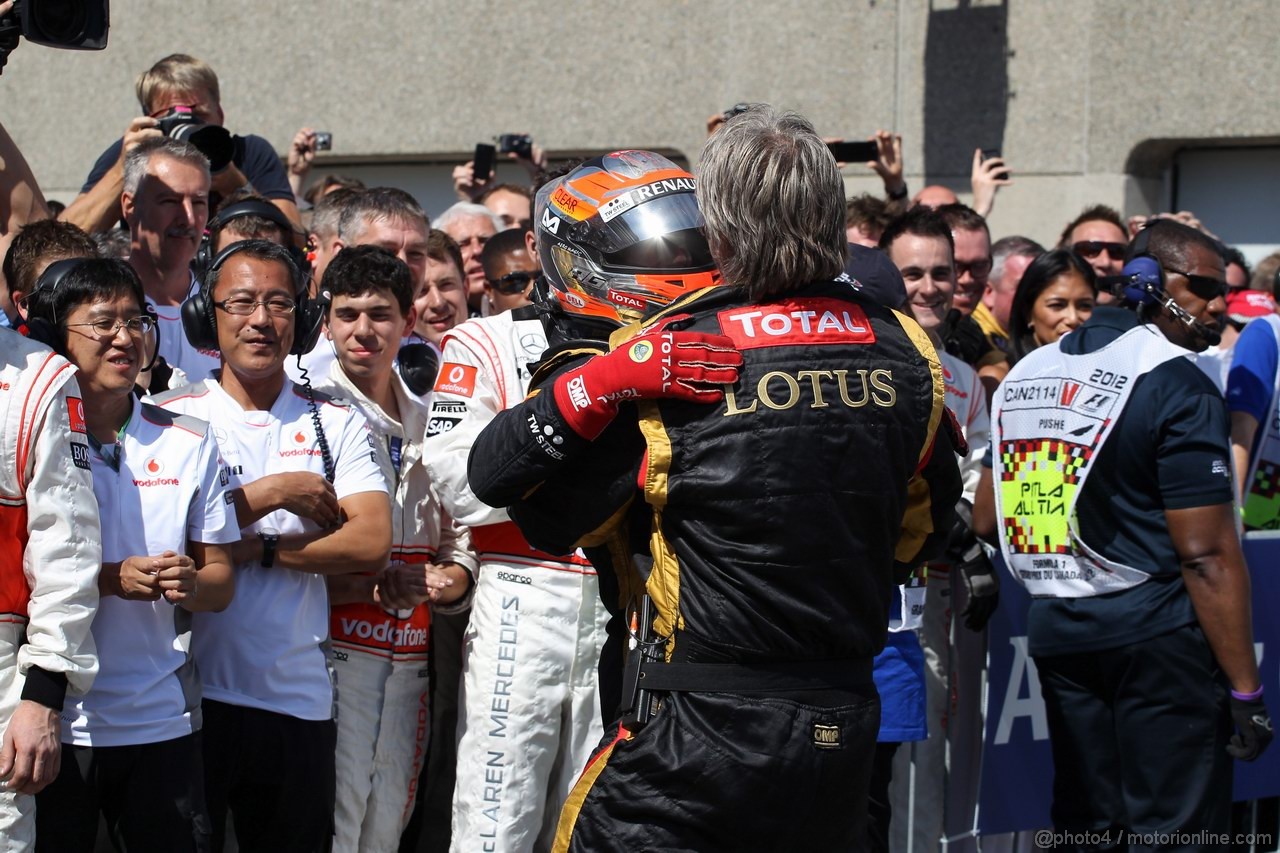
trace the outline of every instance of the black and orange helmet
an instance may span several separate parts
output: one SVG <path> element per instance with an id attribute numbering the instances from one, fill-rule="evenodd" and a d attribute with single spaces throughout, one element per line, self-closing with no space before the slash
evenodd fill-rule
<path id="1" fill-rule="evenodd" d="M 564 176 L 543 186 L 537 195 L 534 213 L 536 239 L 545 282 L 545 298 L 582 328 L 608 330 L 633 322 L 689 292 L 721 282 L 701 229 L 703 221 L 695 200 L 696 178 L 664 157 L 648 151 L 624 150 L 589 160 Z"/>

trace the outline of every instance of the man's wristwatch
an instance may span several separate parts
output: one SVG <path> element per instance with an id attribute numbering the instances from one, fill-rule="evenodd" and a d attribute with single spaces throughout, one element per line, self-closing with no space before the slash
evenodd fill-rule
<path id="1" fill-rule="evenodd" d="M 904 181 L 896 190 L 886 192 L 887 196 L 890 200 L 897 201 L 906 199 L 908 196 L 908 187 Z"/>
<path id="2" fill-rule="evenodd" d="M 258 536 L 262 542 L 263 552 L 260 564 L 263 568 L 269 568 L 273 567 L 276 557 L 280 534 L 277 530 L 270 528 L 264 528 L 258 532 Z"/>

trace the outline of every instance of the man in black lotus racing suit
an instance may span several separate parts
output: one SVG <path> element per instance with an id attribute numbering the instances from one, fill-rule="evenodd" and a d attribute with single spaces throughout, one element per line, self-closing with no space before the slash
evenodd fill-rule
<path id="1" fill-rule="evenodd" d="M 961 488 L 936 352 L 913 320 L 863 298 L 839 277 L 845 262 L 843 187 L 834 161 L 806 119 L 760 106 L 730 120 L 705 146 L 696 194 L 711 255 L 726 285 L 692 293 L 599 341 L 553 346 L 536 373 L 531 398 L 495 419 L 471 451 L 470 476 L 476 495 L 509 511 L 537 548 L 585 547 L 605 578 L 613 574 L 625 630 L 610 637 L 631 647 L 617 692 L 617 717 L 562 812 L 555 850 L 852 848 L 860 845 L 880 705 L 871 680 L 871 660 L 884 644 L 895 571 L 937 553 Z M 571 174 L 540 191 L 535 215 L 553 323 L 569 318 L 587 296 L 630 305 L 615 279 L 591 274 L 591 264 L 695 254 L 698 231 L 646 240 L 649 215 L 627 216 L 657 193 L 652 184 L 605 190 L 597 172 Z"/>

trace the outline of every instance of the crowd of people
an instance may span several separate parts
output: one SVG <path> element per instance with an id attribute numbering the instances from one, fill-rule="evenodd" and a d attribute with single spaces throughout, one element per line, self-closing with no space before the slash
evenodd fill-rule
<path id="1" fill-rule="evenodd" d="M 318 134 L 301 129 L 283 161 L 264 138 L 226 133 L 217 76 L 202 60 L 174 53 L 138 77 L 140 115 L 94 164 L 80 194 L 54 217 L 23 154 L 0 127 L 3 276 L 0 292 L 0 494 L 7 572 L 0 580 L 0 836 L 17 849 L 92 851 L 102 818 L 117 850 L 223 850 L 230 829 L 242 851 L 867 849 L 936 850 L 957 791 L 977 790 L 957 745 L 980 750 L 985 631 L 1005 582 L 1032 592 L 1029 647 L 1040 675 L 1055 760 L 1053 826 L 1066 832 L 1217 830 L 1230 826 L 1232 759 L 1254 760 L 1272 739 L 1250 628 L 1249 585 L 1238 528 L 1280 528 L 1280 321 L 1275 302 L 1280 252 L 1251 267 L 1188 213 L 1129 218 L 1098 204 L 1069 220 L 1052 249 L 1020 234 L 992 239 L 986 218 L 1012 174 L 1005 160 L 974 152 L 973 207 L 938 185 L 908 193 L 899 136 L 874 135 L 884 194 L 845 198 L 840 166 L 806 119 L 750 104 L 711 119 L 696 175 L 650 151 L 619 151 L 553 168 L 537 145 L 520 154 L 532 185 L 497 184 L 470 161 L 453 172 L 457 203 L 431 217 L 407 191 L 313 173 Z"/>

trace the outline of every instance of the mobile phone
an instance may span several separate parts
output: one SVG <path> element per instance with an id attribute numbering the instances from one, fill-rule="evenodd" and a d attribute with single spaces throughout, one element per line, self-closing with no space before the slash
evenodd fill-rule
<path id="1" fill-rule="evenodd" d="M 321 131 L 315 133 L 315 151 L 327 151 L 332 149 L 332 133 Z"/>
<path id="2" fill-rule="evenodd" d="M 997 148 L 987 148 L 981 150 L 981 157 L 983 162 L 992 159 L 1002 157 L 1001 149 Z M 1008 178 L 1008 171 L 1002 171 L 993 176 L 1002 180 Z"/>
<path id="3" fill-rule="evenodd" d="M 479 142 L 475 147 L 473 162 L 473 176 L 476 181 L 487 180 L 493 175 L 496 158 L 496 149 L 494 145 Z"/>
<path id="4" fill-rule="evenodd" d="M 864 162 L 878 160 L 878 149 L 875 141 L 847 142 L 838 142 L 826 143 L 836 161 L 845 163 Z"/>

